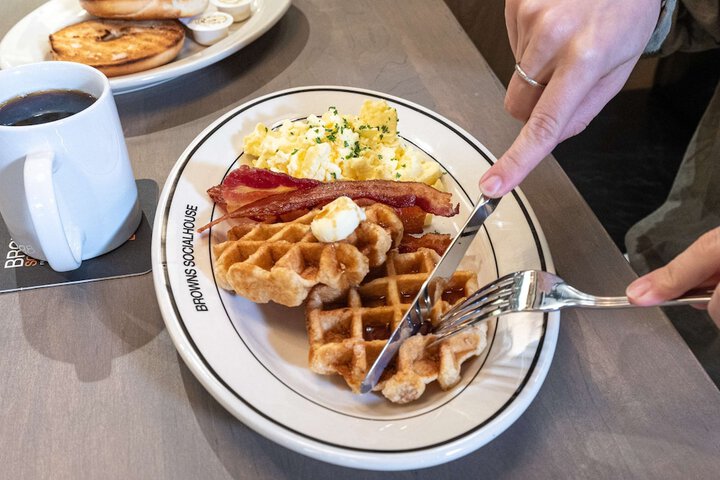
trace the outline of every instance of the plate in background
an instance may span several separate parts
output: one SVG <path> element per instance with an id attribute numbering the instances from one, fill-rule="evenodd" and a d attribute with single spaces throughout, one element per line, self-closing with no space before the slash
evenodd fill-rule
<path id="1" fill-rule="evenodd" d="M 255 0 L 252 5 L 253 13 L 249 19 L 233 24 L 227 37 L 212 46 L 205 47 L 193 42 L 187 29 L 185 44 L 177 58 L 168 64 L 141 72 L 110 78 L 110 84 L 114 94 L 126 93 L 154 86 L 208 66 L 225 58 L 251 43 L 272 27 L 283 16 L 290 6 L 291 0 Z M 48 36 L 64 27 L 92 18 L 80 5 L 77 0 L 50 0 L 20 20 L 5 36 L 0 43 L 0 68 L 8 68 L 19 65 L 52 60 Z"/>

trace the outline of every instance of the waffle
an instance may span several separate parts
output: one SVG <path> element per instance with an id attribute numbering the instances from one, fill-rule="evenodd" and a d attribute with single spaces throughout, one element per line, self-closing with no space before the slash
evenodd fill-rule
<path id="1" fill-rule="evenodd" d="M 332 243 L 320 243 L 311 232 L 310 224 L 320 210 L 314 210 L 290 222 L 278 223 L 249 223 L 236 226 L 228 231 L 227 240 L 213 247 L 215 273 L 218 284 L 224 289 L 231 290 L 255 302 L 264 303 L 271 301 L 288 306 L 297 306 L 303 302 L 311 288 L 319 284 L 326 285 L 334 289 L 344 290 L 361 282 L 371 268 L 384 264 L 388 250 L 398 245 L 403 233 L 402 222 L 391 208 L 381 204 L 373 204 L 365 209 L 367 219 L 345 240 Z"/>
<path id="2" fill-rule="evenodd" d="M 356 394 L 367 371 L 386 343 L 388 337 L 401 320 L 420 287 L 439 260 L 439 255 L 433 250 L 421 248 L 415 252 L 407 253 L 389 252 L 386 265 L 373 271 L 362 285 L 341 291 L 325 286 L 318 286 L 311 291 L 307 301 L 306 321 L 310 344 L 309 361 L 311 370 L 320 374 L 340 374 Z M 441 389 L 448 389 L 460 381 L 460 365 L 470 357 L 480 354 L 486 345 L 486 325 L 478 325 L 431 346 L 434 335 L 415 335 L 403 343 L 395 360 L 386 370 L 375 389 L 394 403 L 406 403 L 421 397 L 427 384 L 437 379 Z M 430 320 L 434 325 L 445 311 L 477 289 L 476 273 L 458 271 L 448 280 L 431 287 L 431 297 L 434 301 Z"/>

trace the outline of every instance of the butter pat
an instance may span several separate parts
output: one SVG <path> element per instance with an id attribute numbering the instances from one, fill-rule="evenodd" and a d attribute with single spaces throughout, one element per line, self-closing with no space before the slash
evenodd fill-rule
<path id="1" fill-rule="evenodd" d="M 320 242 L 330 243 L 345 239 L 352 234 L 362 221 L 366 220 L 366 216 L 364 211 L 348 197 L 342 196 L 325 206 L 316 216 L 311 223 L 310 227 L 313 234 Z"/>

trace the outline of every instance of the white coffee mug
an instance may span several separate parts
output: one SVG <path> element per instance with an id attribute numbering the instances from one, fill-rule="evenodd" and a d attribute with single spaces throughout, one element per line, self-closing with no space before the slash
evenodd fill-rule
<path id="1" fill-rule="evenodd" d="M 18 96 L 49 90 L 77 90 L 91 94 L 97 99 L 87 108 L 69 117 L 41 124 L 25 126 L 0 126 L 0 212 L 14 241 L 25 254 L 48 262 L 55 271 L 68 271 L 78 268 L 82 261 L 111 251 L 129 239 L 139 225 L 142 214 L 138 203 L 137 190 L 120 122 L 108 80 L 100 71 L 84 65 L 67 62 L 40 62 L 0 71 L 0 105 Z"/>

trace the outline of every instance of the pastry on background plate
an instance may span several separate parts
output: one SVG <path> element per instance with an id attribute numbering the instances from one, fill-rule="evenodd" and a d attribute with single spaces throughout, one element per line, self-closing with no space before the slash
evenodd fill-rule
<path id="1" fill-rule="evenodd" d="M 207 8 L 208 0 L 80 0 L 80 5 L 90 14 L 101 18 L 133 20 L 144 20 L 175 19 L 197 15 L 201 13 Z"/>
<path id="2" fill-rule="evenodd" d="M 182 49 L 185 35 L 182 25 L 174 20 L 135 21 L 107 20 L 97 19 L 81 22 L 64 28 L 50 35 L 50 42 L 54 59 L 82 63 L 96 68 L 109 77 L 131 74 L 166 64 L 173 60 Z"/>

